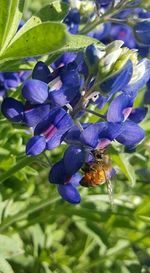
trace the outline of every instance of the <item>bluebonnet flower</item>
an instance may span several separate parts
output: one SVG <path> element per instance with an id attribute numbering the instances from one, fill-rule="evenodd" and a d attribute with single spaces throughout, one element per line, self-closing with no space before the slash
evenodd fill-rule
<path id="1" fill-rule="evenodd" d="M 149 24 L 150 12 L 147 11 L 141 8 L 130 9 L 130 4 L 131 4 L 130 2 L 128 8 L 125 9 L 114 16 L 114 18 L 118 19 L 124 23 L 117 23 L 118 21 L 114 23 L 109 22 L 101 24 L 94 29 L 93 31 L 88 34 L 93 37 L 94 37 L 99 40 L 105 44 L 107 44 L 114 40 L 120 40 L 124 41 L 124 45 L 130 48 L 137 48 L 141 56 L 144 57 L 148 56 L 149 52 L 150 52 L 149 31 Z M 134 23 L 134 28 L 130 27 L 127 22 L 125 24 L 125 19 L 130 21 L 133 17 Z"/>
<path id="2" fill-rule="evenodd" d="M 64 23 L 66 23 L 68 27 L 69 32 L 73 34 L 76 34 L 78 32 L 80 21 L 80 15 L 79 11 L 75 8 L 73 9 L 71 9 L 64 20 Z"/>
<path id="3" fill-rule="evenodd" d="M 9 90 L 13 90 L 15 91 L 18 86 L 26 79 L 24 78 L 28 78 L 31 73 L 30 71 L 25 72 L 23 71 L 18 73 L 16 72 L 1 72 L 0 75 L 0 96 L 2 97 L 6 95 Z"/>
<path id="4" fill-rule="evenodd" d="M 143 60 L 138 64 L 135 52 L 122 47 L 123 42 L 117 41 L 110 44 L 105 48 L 97 48 L 92 44 L 82 53 L 76 54 L 71 61 L 63 62 L 61 64 L 54 64 L 52 73 L 44 62 L 38 62 L 35 67 L 32 74 L 32 79 L 25 80 L 22 89 L 22 95 L 24 99 L 25 103 L 9 97 L 5 98 L 2 104 L 2 112 L 6 118 L 13 122 L 18 122 L 22 123 L 28 127 L 32 127 L 33 135 L 29 140 L 26 146 L 26 154 L 29 156 L 36 156 L 46 150 L 51 150 L 56 148 L 63 142 L 68 146 L 62 159 L 53 166 L 50 172 L 49 179 L 51 183 L 56 184 L 59 193 L 63 199 L 73 204 L 78 204 L 81 200 L 78 188 L 83 177 L 79 173 L 85 163 L 91 164 L 93 159 L 92 152 L 94 150 L 106 149 L 113 141 L 117 141 L 125 146 L 136 146 L 144 137 L 144 132 L 138 124 L 146 116 L 147 108 L 133 108 L 134 101 L 139 89 L 143 87 L 149 79 L 149 61 Z M 103 101 L 103 105 L 107 102 L 111 102 L 105 115 L 103 122 L 99 121 L 95 123 L 90 122 L 86 123 L 82 122 L 82 117 L 86 116 L 86 111 L 90 107 L 91 103 L 97 106 L 97 100 L 95 100 L 95 96 Z M 112 168 L 108 174 L 111 177 Z M 80 125 L 76 124 L 80 120 Z"/>
<path id="5" fill-rule="evenodd" d="M 115 139 L 121 143 L 125 145 L 134 145 L 141 141 L 144 137 L 144 132 L 141 128 L 136 125 L 131 121 L 127 121 L 123 123 L 101 122 L 93 124 L 88 124 L 86 128 L 81 131 L 76 125 L 68 131 L 65 137 L 66 142 L 72 143 L 65 152 L 63 158 L 53 166 L 50 172 L 49 177 L 49 181 L 57 185 L 58 187 L 64 189 L 61 192 L 61 196 L 67 201 L 74 204 L 78 204 L 80 200 L 79 198 L 79 194 L 76 187 L 74 187 L 71 182 L 75 175 L 77 175 L 80 169 L 83 167 L 84 163 L 92 163 L 91 152 L 95 149 L 101 149 L 105 148 Z M 68 188 L 72 188 L 73 194 L 69 194 L 69 198 L 65 198 L 68 193 Z M 113 169 L 110 170 L 112 171 L 108 173 L 109 179 L 113 173 Z M 79 181 L 77 178 L 80 185 L 83 178 L 81 176 Z M 71 161 L 72 157 L 75 160 Z M 141 114 L 140 117 L 141 120 Z"/>
<path id="6" fill-rule="evenodd" d="M 146 20 L 142 20 L 142 21 L 137 23 L 134 28 L 134 30 L 135 36 L 137 40 L 139 43 L 140 44 L 144 46 L 149 46 L 150 44 L 150 20 L 148 19 L 144 19 Z"/>
<path id="7" fill-rule="evenodd" d="M 106 7 L 112 3 L 112 0 L 96 0 L 96 4 L 100 6 L 98 7 Z"/>
<path id="8" fill-rule="evenodd" d="M 146 104 L 150 104 L 150 79 L 147 83 L 147 87 L 146 91 L 144 95 L 144 103 Z"/>

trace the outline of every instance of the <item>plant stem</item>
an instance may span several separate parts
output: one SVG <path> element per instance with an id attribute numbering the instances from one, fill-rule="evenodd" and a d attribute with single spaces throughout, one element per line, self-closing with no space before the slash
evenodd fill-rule
<path id="1" fill-rule="evenodd" d="M 106 117 L 106 116 L 98 113 L 92 110 L 88 109 L 83 109 L 87 112 L 93 114 L 103 119 L 107 118 Z"/>
<path id="2" fill-rule="evenodd" d="M 98 16 L 95 20 L 88 24 L 80 30 L 79 34 L 86 34 L 88 33 L 98 26 L 98 25 L 112 20 L 112 18 L 111 17 L 115 15 L 121 11 L 125 8 L 125 4 L 124 7 L 120 6 L 117 8 L 117 6 L 110 12 L 112 13 L 106 12 L 102 17 L 98 18 Z M 114 22 L 118 23 L 118 19 L 114 18 L 113 17 L 113 22 Z M 125 22 L 126 21 L 119 20 L 120 22 L 121 23 Z"/>

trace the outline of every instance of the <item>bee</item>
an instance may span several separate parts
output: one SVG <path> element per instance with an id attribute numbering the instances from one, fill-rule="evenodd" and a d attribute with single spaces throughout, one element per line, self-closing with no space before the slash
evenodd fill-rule
<path id="1" fill-rule="evenodd" d="M 84 173 L 83 177 L 80 182 L 81 185 L 85 187 L 96 187 L 97 185 L 101 185 L 105 183 L 107 183 L 107 188 L 109 195 L 110 199 L 113 199 L 111 198 L 112 190 L 111 182 L 110 180 L 113 169 L 112 164 L 110 158 L 106 153 L 107 152 L 103 149 L 99 149 L 95 150 L 92 150 L 91 153 L 93 157 L 93 160 L 90 162 L 86 163 L 82 169 Z"/>

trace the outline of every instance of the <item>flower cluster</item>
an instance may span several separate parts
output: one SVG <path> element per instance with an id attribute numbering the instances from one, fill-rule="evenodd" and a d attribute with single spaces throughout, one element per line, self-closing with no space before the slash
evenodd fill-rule
<path id="1" fill-rule="evenodd" d="M 17 87 L 22 84 L 22 82 L 32 73 L 29 71 L 22 71 L 20 72 L 1 72 L 0 75 L 0 97 L 4 97 L 10 89 L 11 91 L 16 90 Z"/>
<path id="2" fill-rule="evenodd" d="M 4 116 L 13 122 L 18 122 L 32 128 L 33 134 L 26 147 L 26 153 L 29 157 L 38 155 L 46 150 L 51 150 L 57 147 L 63 142 L 68 146 L 61 160 L 52 167 L 49 176 L 49 182 L 57 185 L 58 191 L 64 200 L 77 205 L 80 201 L 80 195 L 77 187 L 83 184 L 82 176 L 80 172 L 86 164 L 90 165 L 95 159 L 93 152 L 105 149 L 115 140 L 128 148 L 135 147 L 144 137 L 144 130 L 137 124 L 142 121 L 148 110 L 144 107 L 134 108 L 134 102 L 139 90 L 147 83 L 150 77 L 150 63 L 146 58 L 138 62 L 136 52 L 122 46 L 122 41 L 115 41 L 103 48 L 96 47 L 94 44 L 87 47 L 84 53 L 73 54 L 67 53 L 61 57 L 61 61 L 55 62 L 50 70 L 46 64 L 40 61 L 36 65 L 32 73 L 32 79 L 25 80 L 22 87 L 22 94 L 24 103 L 11 97 L 6 97 L 3 101 L 1 109 Z M 97 122 L 93 123 L 85 120 L 90 112 L 97 117 Z M 100 115 L 97 111 L 105 105 L 107 105 L 105 115 Z M 110 168 L 106 173 L 108 179 L 113 175 L 113 168 Z"/>
<path id="3" fill-rule="evenodd" d="M 64 143 L 67 147 L 62 158 L 51 169 L 49 175 L 49 181 L 57 186 L 58 191 L 63 199 L 73 204 L 77 204 L 81 201 L 78 186 L 87 186 L 87 180 L 91 187 L 105 182 L 113 176 L 114 170 L 107 156 L 103 156 L 102 152 L 115 141 L 124 146 L 126 150 L 132 150 L 144 139 L 144 130 L 138 125 L 145 117 L 147 113 L 147 107 L 134 107 L 134 103 L 139 91 L 146 85 L 147 89 L 144 98 L 144 103 L 150 103 L 150 61 L 145 58 L 139 61 L 137 55 L 137 48 L 142 58 L 148 56 L 150 40 L 149 22 L 150 12 L 135 7 L 139 1 L 126 1 L 98 0 L 94 1 L 75 1 L 64 20 L 70 34 L 84 33 L 104 43 L 96 46 L 92 43 L 82 52 L 70 52 L 62 54 L 49 68 L 43 61 L 38 61 L 32 72 L 32 77 L 28 78 L 31 72 L 9 73 L 0 73 L 0 94 L 5 95 L 1 106 L 1 110 L 4 116 L 13 123 L 20 123 L 32 129 L 32 135 L 26 146 L 26 156 L 36 156 L 47 150 L 52 150 Z M 22 99 L 18 100 L 8 96 L 5 90 L 14 89 L 22 82 Z M 96 122 L 91 122 L 89 114 L 95 117 Z M 84 26 L 80 31 L 80 23 Z M 101 167 L 96 163 L 101 161 Z"/>

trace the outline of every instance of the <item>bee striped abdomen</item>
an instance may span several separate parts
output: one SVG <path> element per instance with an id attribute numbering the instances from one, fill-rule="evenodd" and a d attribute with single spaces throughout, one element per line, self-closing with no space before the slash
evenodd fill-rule
<path id="1" fill-rule="evenodd" d="M 89 169 L 85 174 L 80 183 L 83 186 L 88 187 L 92 187 L 102 184 L 106 182 L 106 177 L 105 172 L 102 167 L 98 164 L 97 163 L 93 163 L 89 168 Z"/>

